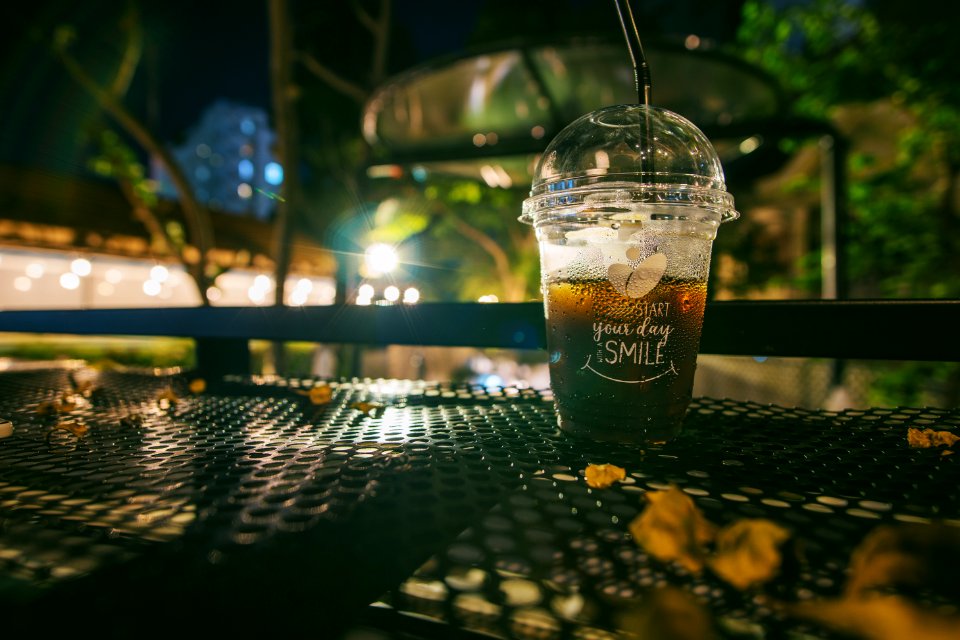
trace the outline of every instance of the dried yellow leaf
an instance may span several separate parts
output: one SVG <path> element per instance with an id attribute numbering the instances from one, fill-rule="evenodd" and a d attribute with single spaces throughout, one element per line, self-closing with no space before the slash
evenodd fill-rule
<path id="1" fill-rule="evenodd" d="M 350 405 L 350 408 L 357 410 L 371 417 L 377 417 L 382 414 L 385 407 L 382 403 L 370 402 L 355 402 Z"/>
<path id="2" fill-rule="evenodd" d="M 206 381 L 201 378 L 197 378 L 190 381 L 188 387 L 191 393 L 196 394 L 201 394 L 205 392 L 206 388 Z"/>
<path id="3" fill-rule="evenodd" d="M 664 587 L 654 591 L 644 598 L 640 605 L 616 616 L 616 622 L 619 630 L 626 633 L 628 638 L 667 640 L 711 640 L 717 637 L 710 613 L 687 592 L 675 587 Z"/>
<path id="4" fill-rule="evenodd" d="M 38 415 L 49 416 L 74 411 L 78 406 L 78 401 L 72 397 L 68 396 L 58 397 L 52 400 L 42 401 L 36 406 L 35 411 Z"/>
<path id="5" fill-rule="evenodd" d="M 949 431 L 936 431 L 933 435 L 933 441 L 936 446 L 942 446 L 951 447 L 959 441 L 960 441 L 960 437 L 957 436 Z"/>
<path id="6" fill-rule="evenodd" d="M 629 529 L 636 543 L 648 553 L 663 562 L 676 561 L 692 572 L 698 572 L 703 568 L 704 556 L 703 547 L 714 538 L 716 527 L 705 519 L 691 498 L 676 486 L 664 491 L 653 491 L 645 494 L 648 503 L 643 512 L 630 523 Z"/>
<path id="7" fill-rule="evenodd" d="M 955 640 L 960 637 L 960 617 L 953 615 L 945 615 L 924 609 L 899 596 L 874 595 L 866 598 L 846 598 L 829 601 L 810 601 L 787 606 L 786 611 L 795 616 L 819 623 L 835 631 L 870 640 Z"/>
<path id="8" fill-rule="evenodd" d="M 740 590 L 744 590 L 755 584 L 761 584 L 770 580 L 778 573 L 782 562 L 781 547 L 789 538 L 790 534 L 787 530 L 768 520 L 762 519 L 744 519 L 735 522 L 719 531 L 716 537 L 716 552 L 707 563 L 714 572 L 725 581 Z"/>
<path id="9" fill-rule="evenodd" d="M 156 399 L 159 404 L 165 401 L 171 404 L 176 404 L 180 399 L 179 397 L 172 388 L 173 387 L 168 387 L 159 393 Z"/>
<path id="10" fill-rule="evenodd" d="M 38 415 L 45 416 L 54 415 L 60 412 L 60 402 L 58 398 L 54 400 L 43 401 L 37 404 L 35 411 Z"/>
<path id="11" fill-rule="evenodd" d="M 960 595 L 954 567 L 960 566 L 960 528 L 942 524 L 898 524 L 877 527 L 867 535 L 851 556 L 845 595 L 849 597 L 861 597 L 874 590 L 895 587 L 923 587 L 953 597 Z"/>
<path id="12" fill-rule="evenodd" d="M 929 428 L 921 430 L 916 428 L 909 428 L 907 438 L 909 446 L 916 448 L 929 448 L 941 446 L 948 447 L 952 447 L 960 438 L 951 432 L 942 430 L 938 431 Z"/>
<path id="13" fill-rule="evenodd" d="M 83 424 L 71 422 L 64 422 L 55 426 L 54 429 L 58 429 L 67 431 L 79 438 L 86 436 L 89 431 L 89 427 Z"/>
<path id="14" fill-rule="evenodd" d="M 84 396 L 88 396 L 94 391 L 94 385 L 92 380 L 79 378 L 76 372 L 72 371 L 68 373 L 68 380 L 74 393 Z"/>
<path id="15" fill-rule="evenodd" d="M 331 402 L 333 393 L 332 389 L 328 384 L 322 383 L 320 384 L 316 384 L 307 391 L 297 391 L 298 394 L 307 396 L 311 403 L 315 405 L 324 405 Z"/>
<path id="16" fill-rule="evenodd" d="M 588 464 L 584 472 L 584 475 L 587 483 L 590 487 L 599 489 L 611 487 L 615 482 L 622 481 L 626 478 L 626 473 L 625 469 L 612 464 Z"/>

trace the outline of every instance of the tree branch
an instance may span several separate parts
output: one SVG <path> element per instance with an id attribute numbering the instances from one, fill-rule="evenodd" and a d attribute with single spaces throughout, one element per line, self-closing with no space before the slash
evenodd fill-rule
<path id="1" fill-rule="evenodd" d="M 371 73 L 371 82 L 373 86 L 379 85 L 385 77 L 386 59 L 388 49 L 390 32 L 389 28 L 391 13 L 391 0 L 381 0 L 381 7 L 377 26 L 373 33 L 375 38 L 374 51 Z"/>
<path id="2" fill-rule="evenodd" d="M 506 301 L 513 301 L 518 297 L 514 281 L 514 277 L 509 264 L 509 259 L 506 253 L 494 239 L 479 229 L 471 225 L 462 219 L 451 213 L 448 217 L 457 231 L 477 244 L 492 257 L 497 272 L 503 288 Z"/>
<path id="3" fill-rule="evenodd" d="M 285 284 L 290 262 L 293 219 L 299 208 L 301 200 L 300 180 L 297 168 L 300 162 L 299 135 L 299 123 L 294 101 L 292 70 L 292 29 L 289 8 L 287 0 L 269 0 L 271 89 L 276 127 L 276 153 L 278 161 L 286 168 L 284 179 L 279 189 L 285 198 L 277 203 L 274 227 L 273 257 L 275 261 L 275 275 L 274 304 L 281 307 L 284 303 Z M 275 343 L 275 364 L 282 369 L 283 354 L 279 343 Z"/>
<path id="4" fill-rule="evenodd" d="M 354 0 L 351 5 L 357 18 L 371 33 L 376 34 L 379 27 L 378 23 L 372 17 L 356 0 Z"/>
<path id="5" fill-rule="evenodd" d="M 202 268 L 206 263 L 209 251 L 212 247 L 212 226 L 208 213 L 197 203 L 185 174 L 168 149 L 108 91 L 99 86 L 73 58 L 61 47 L 54 46 L 53 50 L 72 79 L 88 92 L 109 115 L 149 153 L 153 154 L 167 170 L 178 193 L 192 241 L 200 254 L 200 275 L 201 299 L 205 305 L 209 304 L 206 295 L 206 279 Z"/>
<path id="6" fill-rule="evenodd" d="M 143 32 L 136 6 L 131 4 L 121 23 L 127 34 L 123 55 L 115 77 L 110 88 L 110 93 L 118 99 L 125 95 L 131 83 L 142 56 L 143 48 Z"/>
<path id="7" fill-rule="evenodd" d="M 361 105 L 365 102 L 368 96 L 368 92 L 362 87 L 350 81 L 343 78 L 321 63 L 308 53 L 301 53 L 296 56 L 310 72 L 336 90 L 352 98 Z"/>
<path id="8" fill-rule="evenodd" d="M 131 182 L 124 178 L 118 178 L 121 190 L 132 209 L 135 217 L 143 224 L 151 238 L 151 244 L 159 241 L 162 253 L 179 257 L 168 234 L 153 212 L 137 194 Z"/>

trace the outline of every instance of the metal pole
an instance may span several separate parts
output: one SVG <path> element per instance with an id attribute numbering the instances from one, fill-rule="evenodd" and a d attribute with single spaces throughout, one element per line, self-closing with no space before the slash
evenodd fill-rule
<path id="1" fill-rule="evenodd" d="M 848 289 L 846 273 L 845 240 L 846 212 L 846 178 L 845 174 L 846 154 L 844 142 L 837 136 L 832 134 L 820 137 L 821 163 L 821 271 L 822 277 L 821 298 L 832 300 L 841 300 L 848 297 Z M 834 360 L 831 369 L 831 390 L 835 390 L 843 385 L 845 360 Z"/>

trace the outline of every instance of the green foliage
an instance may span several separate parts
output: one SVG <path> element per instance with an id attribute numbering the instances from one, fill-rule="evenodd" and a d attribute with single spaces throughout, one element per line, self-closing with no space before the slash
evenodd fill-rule
<path id="1" fill-rule="evenodd" d="M 94 340 L 64 336 L 22 336 L 11 334 L 0 340 L 0 356 L 35 361 L 67 359 L 80 359 L 94 365 L 109 363 L 135 367 L 157 367 L 180 366 L 188 368 L 195 366 L 195 357 L 193 341 L 189 339 L 169 338 L 101 338 Z"/>
<path id="2" fill-rule="evenodd" d="M 835 0 L 820 0 L 779 10 L 755 0 L 745 4 L 739 40 L 745 57 L 775 75 L 792 95 L 791 105 L 796 113 L 827 120 L 845 105 L 883 101 L 903 113 L 911 125 L 900 131 L 894 161 L 881 168 L 871 154 L 856 151 L 849 156 L 849 277 L 859 295 L 906 297 L 960 297 L 957 259 L 960 249 L 957 212 L 950 195 L 955 186 L 960 159 L 960 107 L 946 100 L 956 89 L 935 83 L 935 78 L 923 72 L 934 58 L 926 51 L 924 60 L 907 58 L 893 35 L 900 27 L 883 23 L 865 7 Z M 794 187 L 816 187 L 815 180 L 795 183 Z"/>
<path id="3" fill-rule="evenodd" d="M 872 406 L 930 406 L 942 403 L 944 398 L 950 398 L 960 380 L 960 370 L 955 363 L 931 362 L 898 362 L 875 367 L 877 374 L 873 380 L 867 396 L 868 403 Z"/>
<path id="4" fill-rule="evenodd" d="M 389 198 L 379 205 L 374 216 L 373 227 L 368 233 L 367 244 L 380 242 L 397 245 L 427 230 L 431 221 L 431 217 L 418 200 Z"/>
<path id="5" fill-rule="evenodd" d="M 771 73 L 790 94 L 792 108 L 797 114 L 820 117 L 833 105 L 850 100 L 868 100 L 887 93 L 883 71 L 876 66 L 879 28 L 876 19 L 861 7 L 838 0 L 817 0 L 780 9 L 759 0 L 749 0 L 743 7 L 743 18 L 737 39 L 742 57 Z"/>
<path id="6" fill-rule="evenodd" d="M 129 184 L 140 201 L 147 207 L 154 207 L 158 202 L 156 182 L 146 177 L 146 170 L 136 153 L 114 130 L 107 128 L 100 128 L 91 135 L 96 145 L 96 152 L 89 161 L 89 168 L 99 175 Z"/>
<path id="7" fill-rule="evenodd" d="M 822 0 L 778 9 L 760 0 L 749 0 L 743 9 L 743 21 L 738 37 L 741 54 L 779 79 L 791 95 L 789 103 L 796 114 L 828 120 L 866 105 L 878 106 L 892 121 L 876 125 L 895 137 L 892 157 L 878 157 L 856 138 L 850 140 L 852 151 L 848 158 L 847 275 L 853 297 L 960 298 L 960 214 L 957 209 L 960 186 L 960 91 L 956 61 L 960 48 L 947 15 L 955 10 L 921 0 L 915 5 L 878 0 L 867 6 L 837 0 Z M 872 403 L 903 404 L 929 401 L 932 388 L 945 403 L 960 402 L 960 377 L 956 364 L 904 364 L 877 378 Z M 801 263 L 802 280 L 813 281 L 819 260 L 812 254 Z M 817 188 L 816 179 L 795 181 L 793 188 Z M 929 20 L 945 11 L 942 20 Z"/>
<path id="8" fill-rule="evenodd" d="M 178 250 L 182 250 L 186 245 L 186 234 L 182 224 L 178 221 L 174 220 L 170 220 L 165 223 L 165 228 L 167 236 L 172 245 Z"/>
<path id="9" fill-rule="evenodd" d="M 392 197 L 383 201 L 374 217 L 374 224 L 364 242 L 416 243 L 428 268 L 423 277 L 431 281 L 425 292 L 430 298 L 448 300 L 476 300 L 479 296 L 493 293 L 503 300 L 521 300 L 535 295 L 538 278 L 538 260 L 532 231 L 517 221 L 523 196 L 520 191 L 490 188 L 468 179 L 432 175 L 427 185 L 392 182 L 388 191 Z"/>
<path id="10" fill-rule="evenodd" d="M 53 46 L 55 50 L 61 51 L 70 47 L 77 38 L 76 28 L 72 25 L 60 25 L 54 30 L 53 37 Z"/>
<path id="11" fill-rule="evenodd" d="M 478 205 L 482 200 L 484 195 L 483 191 L 478 183 L 473 181 L 457 181 L 447 186 L 444 200 L 451 204 L 457 203 L 462 204 Z"/>

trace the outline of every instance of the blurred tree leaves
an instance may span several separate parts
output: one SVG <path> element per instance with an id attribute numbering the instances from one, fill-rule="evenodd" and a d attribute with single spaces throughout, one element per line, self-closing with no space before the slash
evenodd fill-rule
<path id="1" fill-rule="evenodd" d="M 92 171 L 116 180 L 131 207 L 133 216 L 142 223 L 149 233 L 152 251 L 161 255 L 176 256 L 195 283 L 202 305 L 209 305 L 208 288 L 218 267 L 209 261 L 209 251 L 213 246 L 213 230 L 208 211 L 198 203 L 190 184 L 171 152 L 162 142 L 155 131 L 129 109 L 123 102 L 142 59 L 144 36 L 138 5 L 130 2 L 117 23 L 117 35 L 122 36 L 122 50 L 112 65 L 112 80 L 105 84 L 82 63 L 71 47 L 78 40 L 77 29 L 72 25 L 58 25 L 49 35 L 48 46 L 51 53 L 71 79 L 93 99 L 102 113 L 110 118 L 119 129 L 168 172 L 180 199 L 180 205 L 193 247 L 179 242 L 176 236 L 169 236 L 167 227 L 154 210 L 157 204 L 156 185 L 146 178 L 146 172 L 137 155 L 122 137 L 99 122 L 84 134 L 91 138 L 98 151 L 90 164 Z"/>
<path id="2" fill-rule="evenodd" d="M 873 3 L 878 9 L 838 0 L 821 0 L 777 9 L 768 3 L 752 0 L 744 6 L 742 26 L 738 38 L 743 56 L 773 74 L 791 94 L 791 107 L 797 114 L 830 120 L 849 135 L 852 148 L 849 165 L 849 279 L 856 297 L 960 297 L 960 218 L 957 213 L 957 184 L 960 167 L 960 91 L 952 80 L 955 72 L 940 75 L 931 71 L 944 68 L 942 59 L 958 49 L 955 43 L 946 49 L 916 47 L 916 35 L 903 40 L 905 12 L 890 9 L 892 2 Z M 874 118 L 873 127 L 894 138 L 895 151 L 887 158 L 878 158 L 876 146 L 864 145 L 858 135 L 871 135 L 869 118 Z M 931 13 L 909 19 L 918 32 L 943 30 Z M 857 105 L 883 103 L 883 108 L 853 112 Z M 818 189 L 819 183 L 813 178 L 807 186 Z M 943 43 L 943 37 L 929 41 Z"/>
<path id="3" fill-rule="evenodd" d="M 960 71 L 956 62 L 960 46 L 954 32 L 960 10 L 956 5 L 920 0 L 908 4 L 886 0 L 862 3 L 825 0 L 785 5 L 750 0 L 745 4 L 738 40 L 739 54 L 774 75 L 791 95 L 790 103 L 795 114 L 829 120 L 847 136 L 851 149 L 848 165 L 847 276 L 852 297 L 929 298 L 960 298 Z M 954 365 L 903 365 L 894 373 L 880 378 L 875 385 L 873 403 L 892 404 L 930 400 L 929 389 L 938 388 L 941 400 L 955 405 L 960 399 L 960 368 Z M 809 283 L 820 260 L 804 259 L 799 280 Z M 807 186 L 812 190 L 820 186 L 814 177 Z"/>
<path id="4" fill-rule="evenodd" d="M 488 188 L 475 181 L 433 174 L 424 185 L 412 181 L 394 182 L 384 186 L 390 193 L 378 206 L 364 244 L 387 242 L 396 245 L 416 242 L 425 267 L 423 277 L 430 283 L 425 293 L 430 299 L 474 301 L 481 295 L 495 294 L 501 301 L 521 301 L 535 295 L 538 265 L 534 234 L 517 220 L 524 194 L 518 190 Z"/>

